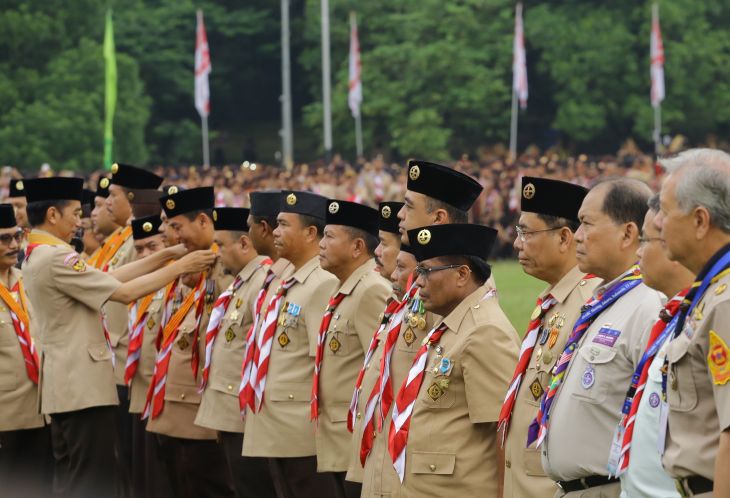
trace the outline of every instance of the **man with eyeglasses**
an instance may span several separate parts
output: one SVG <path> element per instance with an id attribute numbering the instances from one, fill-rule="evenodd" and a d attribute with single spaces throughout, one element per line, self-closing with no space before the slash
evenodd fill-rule
<path id="1" fill-rule="evenodd" d="M 695 278 L 687 268 L 667 258 L 660 232 L 654 225 L 654 220 L 659 210 L 659 194 L 650 199 L 642 230 L 638 252 L 639 264 L 646 285 L 661 292 L 668 300 L 651 329 L 647 346 L 627 392 L 620 428 L 623 437 L 618 455 L 618 470 L 621 480 L 621 498 L 644 496 L 679 497 L 673 480 L 662 467 L 661 456 L 657 448 L 661 427 L 662 367 L 666 358 L 666 349 L 676 324 L 676 317 L 681 303 Z M 615 441 L 617 452 L 620 442 Z"/>
<path id="2" fill-rule="evenodd" d="M 465 224 L 451 224 L 416 228 L 407 232 L 417 261 L 416 280 L 425 309 L 441 317 L 420 342 L 406 379 L 396 389 L 393 404 L 393 416 L 387 428 L 389 465 L 401 485 L 399 492 L 404 496 L 474 496 L 489 498 L 498 496 L 497 431 L 499 408 L 517 358 L 519 338 L 500 306 L 495 291 L 487 282 L 491 269 L 486 260 L 496 239 L 497 231 L 489 227 Z"/>
<path id="3" fill-rule="evenodd" d="M 382 360 L 379 369 L 379 388 L 376 427 L 370 447 L 363 449 L 364 474 L 362 497 L 379 497 L 385 495 L 397 496 L 400 483 L 393 469 L 391 458 L 388 452 L 387 429 L 390 419 L 394 394 L 407 376 L 413 357 L 419 349 L 422 340 L 439 317 L 426 310 L 418 294 L 418 287 L 414 285 L 406 291 L 402 312 L 394 315 L 386 326 L 386 336 Z M 468 222 L 469 210 L 481 192 L 483 187 L 473 178 L 448 167 L 424 161 L 411 160 L 408 164 L 408 179 L 404 205 L 398 213 L 401 242 L 405 244 L 409 243 L 408 230 L 421 226 L 426 226 Z M 488 284 L 494 289 L 490 274 Z M 417 241 L 410 241 L 411 248 Z"/>
<path id="4" fill-rule="evenodd" d="M 46 426 L 44 417 L 37 411 L 39 355 L 36 340 L 36 331 L 30 329 L 29 318 L 32 312 L 23 287 L 21 272 L 15 267 L 24 232 L 17 224 L 11 204 L 0 204 L 0 481 L 3 495 L 13 497 L 38 497 L 51 495 L 53 472 L 50 427 Z"/>
<path id="5" fill-rule="evenodd" d="M 575 235 L 578 266 L 581 272 L 590 273 L 601 279 L 591 298 L 583 307 L 552 372 L 548 388 L 542 396 L 537 416 L 528 429 L 528 444 L 535 444 L 541 450 L 544 472 L 557 483 L 560 489 L 555 497 L 602 496 L 617 497 L 620 492 L 616 463 L 608 456 L 617 437 L 617 425 L 621 419 L 626 390 L 639 363 L 650 331 L 661 305 L 661 294 L 646 286 L 636 260 L 641 225 L 643 224 L 651 191 L 640 181 L 621 178 L 601 182 L 592 188 L 584 199 L 578 214 L 581 224 Z"/>
<path id="6" fill-rule="evenodd" d="M 567 182 L 533 177 L 522 177 L 521 212 L 514 247 L 518 252 L 518 260 L 525 273 L 545 282 L 549 285 L 539 296 L 523 339 L 520 357 L 502 407 L 499 426 L 504 453 L 504 498 L 538 497 L 554 497 L 556 485 L 543 471 L 539 452 L 534 445 L 526 446 L 528 427 L 536 415 L 543 393 L 548 389 L 551 373 L 580 314 L 581 307 L 590 297 L 599 280 L 587 275 L 577 267 L 575 233 L 579 225 L 578 212 L 588 189 Z"/>

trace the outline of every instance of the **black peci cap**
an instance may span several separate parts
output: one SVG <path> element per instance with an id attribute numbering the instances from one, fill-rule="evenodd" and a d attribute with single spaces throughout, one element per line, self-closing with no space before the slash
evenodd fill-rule
<path id="1" fill-rule="evenodd" d="M 378 236 L 379 216 L 378 212 L 373 208 L 358 203 L 329 199 L 327 207 L 327 211 L 325 221 L 327 225 L 341 225 L 351 227 L 365 231 L 377 237 Z"/>
<path id="2" fill-rule="evenodd" d="M 162 222 L 159 216 L 154 215 L 140 218 L 133 219 L 131 225 L 132 229 L 133 240 L 140 240 L 161 234 L 159 230 Z"/>
<path id="3" fill-rule="evenodd" d="M 221 208 L 215 208 L 213 212 L 213 217 L 215 230 L 226 230 L 248 232 L 247 218 L 248 218 L 250 211 L 248 208 L 236 208 L 225 207 Z"/>
<path id="4" fill-rule="evenodd" d="M 9 193 L 8 198 L 14 198 L 23 197 L 26 195 L 24 186 L 23 179 L 11 179 L 9 185 Z"/>
<path id="5" fill-rule="evenodd" d="M 270 218 L 274 218 L 278 215 L 280 208 L 281 191 L 278 190 L 274 191 L 254 191 L 249 194 L 250 202 L 250 214 L 253 216 L 257 216 Z"/>
<path id="6" fill-rule="evenodd" d="M 406 252 L 410 254 L 414 255 L 414 252 L 412 248 L 409 244 L 405 244 L 401 243 L 400 247 L 400 251 Z"/>
<path id="7" fill-rule="evenodd" d="M 418 261 L 444 256 L 474 256 L 486 261 L 487 257 L 491 252 L 497 236 L 497 230 L 487 226 L 472 224 L 445 224 L 418 228 L 408 231 L 409 240 L 412 241 L 411 248 Z"/>
<path id="8" fill-rule="evenodd" d="M 399 234 L 399 221 L 397 214 L 405 203 L 389 201 L 391 202 L 381 202 L 379 205 L 379 230 L 395 234 Z"/>
<path id="9" fill-rule="evenodd" d="M 280 212 L 289 213 L 293 213 L 317 218 L 325 221 L 328 203 L 325 197 L 310 192 L 300 191 L 283 191 L 279 194 L 280 204 L 279 208 Z"/>
<path id="10" fill-rule="evenodd" d="M 215 205 L 215 196 L 213 187 L 202 187 L 179 191 L 171 195 L 162 196 L 159 200 L 160 204 L 164 210 L 167 217 L 170 218 L 193 211 L 214 209 Z"/>
<path id="11" fill-rule="evenodd" d="M 549 179 L 526 176 L 522 178 L 521 207 L 522 211 L 564 218 L 578 222 L 578 213 L 584 198 L 589 191 L 584 187 L 567 182 Z"/>
<path id="12" fill-rule="evenodd" d="M 97 189 L 94 196 L 106 198 L 109 197 L 109 191 L 110 179 L 106 177 L 103 177 L 98 180 Z"/>
<path id="13" fill-rule="evenodd" d="M 111 172 L 112 172 L 111 183 L 128 189 L 141 190 L 157 190 L 162 183 L 163 178 L 147 170 L 131 165 L 116 163 L 112 165 Z"/>
<path id="14" fill-rule="evenodd" d="M 468 211 L 484 188 L 475 179 L 470 176 L 457 171 L 449 167 L 418 160 L 410 160 L 408 166 L 408 174 L 407 189 L 444 202 L 462 211 Z"/>
<path id="15" fill-rule="evenodd" d="M 82 200 L 83 184 L 84 182 L 82 178 L 70 177 L 49 177 L 45 178 L 41 178 L 25 179 L 24 184 L 26 192 L 26 198 L 29 203 L 34 202 L 61 200 Z"/>
<path id="16" fill-rule="evenodd" d="M 13 205 L 9 204 L 0 204 L 0 229 L 12 228 L 18 225 L 15 217 Z"/>

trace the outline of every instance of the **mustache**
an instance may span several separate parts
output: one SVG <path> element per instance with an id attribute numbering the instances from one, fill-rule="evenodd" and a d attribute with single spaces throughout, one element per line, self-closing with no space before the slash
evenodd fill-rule
<path id="1" fill-rule="evenodd" d="M 376 256 L 374 259 L 375 259 L 376 266 L 377 265 L 381 267 L 383 267 L 382 260 Z"/>

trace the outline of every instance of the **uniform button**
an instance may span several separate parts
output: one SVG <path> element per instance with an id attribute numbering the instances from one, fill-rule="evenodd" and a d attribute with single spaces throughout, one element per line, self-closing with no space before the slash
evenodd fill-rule
<path id="1" fill-rule="evenodd" d="M 435 464 L 430 464 L 429 467 L 430 471 L 433 472 L 435 471 L 437 467 L 436 466 Z"/>
<path id="2" fill-rule="evenodd" d="M 294 395 L 293 394 L 289 394 L 288 397 L 288 399 L 292 400 L 294 399 Z"/>
<path id="3" fill-rule="evenodd" d="M 361 412 L 358 412 L 356 416 L 357 419 L 360 420 L 362 416 Z"/>
<path id="4" fill-rule="evenodd" d="M 505 464 L 506 468 L 511 468 L 511 461 L 507 460 L 506 459 Z"/>
<path id="5" fill-rule="evenodd" d="M 230 392 L 233 388 L 233 386 L 229 384 L 227 387 L 227 388 Z"/>
<path id="6" fill-rule="evenodd" d="M 473 307 L 475 309 L 479 309 L 480 307 L 480 305 L 478 304 Z"/>
<path id="7" fill-rule="evenodd" d="M 184 400 L 185 398 L 185 393 L 181 393 L 180 395 L 180 399 Z"/>
<path id="8" fill-rule="evenodd" d="M 586 281 L 585 280 L 581 280 L 579 284 L 580 286 L 584 286 L 586 285 Z"/>

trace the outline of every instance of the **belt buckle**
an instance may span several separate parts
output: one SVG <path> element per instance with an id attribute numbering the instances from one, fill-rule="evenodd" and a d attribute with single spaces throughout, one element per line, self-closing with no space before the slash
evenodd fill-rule
<path id="1" fill-rule="evenodd" d="M 675 487 L 681 498 L 690 498 L 690 493 L 689 495 L 685 487 L 685 479 L 681 478 L 678 479 L 675 479 Z"/>

